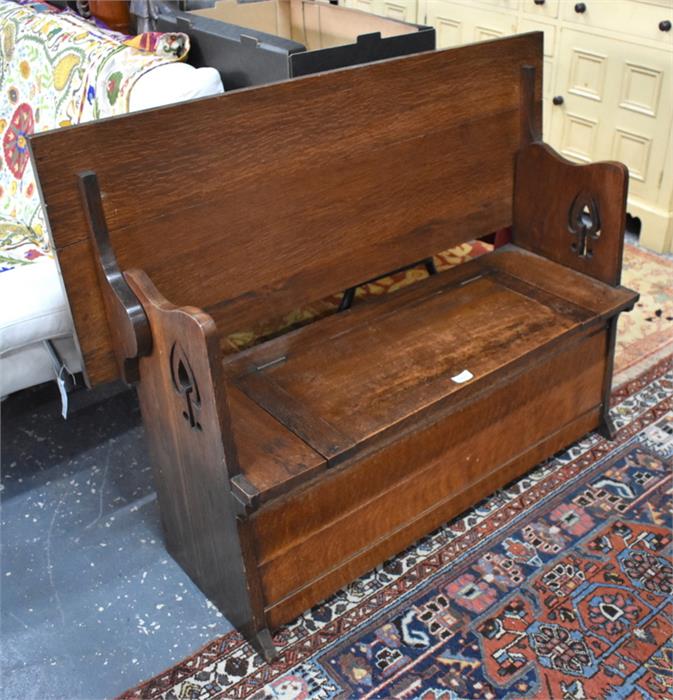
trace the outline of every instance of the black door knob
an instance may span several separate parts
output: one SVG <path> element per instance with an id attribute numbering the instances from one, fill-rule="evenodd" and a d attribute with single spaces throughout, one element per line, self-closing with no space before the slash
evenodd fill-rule
<path id="1" fill-rule="evenodd" d="M 582 14 L 585 12 L 587 8 L 585 3 L 579 3 L 575 4 L 574 9 L 576 13 Z"/>
<path id="2" fill-rule="evenodd" d="M 545 0 L 534 0 L 534 4 L 540 6 L 544 5 L 545 4 Z"/>
<path id="3" fill-rule="evenodd" d="M 668 32 L 670 31 L 672 26 L 671 21 L 667 20 L 664 20 L 659 23 L 658 28 L 659 26 L 660 31 L 664 32 Z"/>
<path id="4" fill-rule="evenodd" d="M 559 106 L 563 104 L 564 100 L 563 96 L 559 95 L 553 97 L 552 101 L 555 106 Z"/>

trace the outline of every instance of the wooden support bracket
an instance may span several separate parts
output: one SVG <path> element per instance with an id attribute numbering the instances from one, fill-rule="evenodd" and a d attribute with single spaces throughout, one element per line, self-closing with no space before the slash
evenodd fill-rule
<path id="1" fill-rule="evenodd" d="M 536 70 L 534 66 L 526 64 L 521 67 L 520 88 L 521 101 L 520 110 L 520 116 L 521 146 L 542 141 L 542 137 L 537 116 L 535 95 L 536 75 Z"/>
<path id="2" fill-rule="evenodd" d="M 230 479 L 232 494 L 241 510 L 241 514 L 247 514 L 256 509 L 259 505 L 259 490 L 241 473 L 233 475 Z"/>
<path id="3" fill-rule="evenodd" d="M 111 244 L 96 173 L 91 171 L 86 171 L 79 174 L 79 185 L 89 230 L 91 244 L 95 254 L 96 270 L 103 298 L 108 325 L 113 338 L 113 348 L 122 379 L 129 385 L 139 381 L 138 361 L 140 357 L 150 355 L 152 348 L 152 337 L 148 320 L 141 304 L 127 283 L 119 267 Z"/>

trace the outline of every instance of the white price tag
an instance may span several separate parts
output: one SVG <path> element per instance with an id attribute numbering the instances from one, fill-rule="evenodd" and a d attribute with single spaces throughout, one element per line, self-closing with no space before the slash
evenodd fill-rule
<path id="1" fill-rule="evenodd" d="M 455 376 L 451 377 L 451 379 L 454 383 L 461 384 L 466 382 L 474 378 L 474 376 L 469 370 L 465 369 Z"/>

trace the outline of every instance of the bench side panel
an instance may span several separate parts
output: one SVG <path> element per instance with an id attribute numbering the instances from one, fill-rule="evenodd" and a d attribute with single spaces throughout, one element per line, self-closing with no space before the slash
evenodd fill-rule
<path id="1" fill-rule="evenodd" d="M 621 274 L 628 185 L 628 172 L 626 166 L 617 162 L 603 162 L 587 164 L 572 163 L 559 155 L 545 143 L 533 143 L 521 149 L 517 158 L 515 180 L 512 240 L 516 245 L 613 286 L 619 285 Z"/>
<path id="2" fill-rule="evenodd" d="M 233 332 L 511 223 L 514 158 L 520 144 L 521 66 L 527 64 L 537 68 L 536 119 L 540 121 L 542 35 L 537 33 L 346 69 L 33 136 L 31 147 L 90 382 L 94 384 L 117 376 L 77 182 L 79 172 L 90 169 L 98 175 L 111 240 L 121 269 L 140 268 L 146 271 L 163 295 L 177 305 L 199 306 L 214 318 L 221 334 Z"/>

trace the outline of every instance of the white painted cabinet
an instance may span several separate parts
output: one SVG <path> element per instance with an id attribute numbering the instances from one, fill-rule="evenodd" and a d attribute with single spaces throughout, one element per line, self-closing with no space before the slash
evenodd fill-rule
<path id="1" fill-rule="evenodd" d="M 388 17 L 393 19 L 416 23 L 418 14 L 418 5 L 417 0 L 341 0 L 340 4 L 344 6 Z"/>
<path id="2" fill-rule="evenodd" d="M 661 252 L 672 248 L 671 190 L 664 190 L 665 168 L 673 168 L 673 155 L 668 151 L 670 134 L 673 123 L 673 52 L 670 48 L 645 45 L 630 37 L 619 40 L 588 30 L 563 29 L 559 49 L 558 70 L 553 93 L 564 101 L 552 109 L 550 143 L 565 156 L 579 162 L 612 159 L 624 162 L 630 170 L 628 211 L 641 219 L 641 238 L 643 243 Z"/>
<path id="3" fill-rule="evenodd" d="M 421 23 L 428 24 L 435 26 L 437 31 L 437 48 L 444 48 L 502 37 L 516 32 L 516 16 L 511 13 L 485 7 L 477 7 L 458 2 L 450 2 L 446 0 L 425 0 L 424 4 L 426 13 Z M 503 5 L 494 0 L 493 5 Z"/>
<path id="4" fill-rule="evenodd" d="M 540 30 L 544 32 L 544 92 L 543 128 L 545 140 L 569 159 L 579 162 L 613 159 L 626 163 L 631 174 L 628 207 L 629 213 L 641 219 L 641 243 L 659 252 L 673 250 L 673 62 L 673 0 L 512 0 L 418 0 L 417 22 L 436 26 L 438 48 L 450 47 L 517 33 Z"/>

